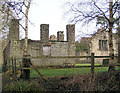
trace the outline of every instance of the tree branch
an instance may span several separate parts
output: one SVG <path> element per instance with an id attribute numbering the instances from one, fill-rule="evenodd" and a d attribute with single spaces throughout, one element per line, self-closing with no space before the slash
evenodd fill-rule
<path id="1" fill-rule="evenodd" d="M 99 10 L 108 22 L 110 22 L 110 21 L 106 16 L 104 12 L 97 6 L 95 2 L 94 3 L 95 7 Z"/>

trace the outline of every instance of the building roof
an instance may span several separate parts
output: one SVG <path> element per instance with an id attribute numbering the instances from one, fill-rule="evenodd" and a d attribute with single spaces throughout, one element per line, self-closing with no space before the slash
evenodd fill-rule
<path id="1" fill-rule="evenodd" d="M 105 32 L 104 31 L 108 32 L 103 26 L 101 29 L 97 30 L 97 32 L 93 34 L 91 38 L 89 39 L 91 40 L 98 34 L 101 32 Z"/>

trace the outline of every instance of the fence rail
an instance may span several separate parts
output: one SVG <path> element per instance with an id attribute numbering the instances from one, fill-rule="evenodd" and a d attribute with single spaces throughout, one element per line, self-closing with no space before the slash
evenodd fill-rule
<path id="1" fill-rule="evenodd" d="M 35 59 L 44 58 L 91 58 L 91 56 L 38 56 L 36 57 L 28 57 L 31 58 Z M 118 56 L 94 56 L 94 58 L 112 58 L 110 57 L 118 58 Z M 22 57 L 18 57 L 15 59 L 22 59 Z M 10 60 L 11 60 L 11 59 L 10 58 Z"/>
<path id="2" fill-rule="evenodd" d="M 120 64 L 119 63 L 110 65 L 99 65 L 95 66 L 94 59 L 97 58 L 110 58 L 111 57 L 118 58 L 118 56 L 94 56 L 94 53 L 91 53 L 91 56 L 44 56 L 32 57 L 28 57 L 32 59 L 45 58 L 90 58 L 91 60 L 91 66 L 65 66 L 65 68 L 71 68 L 69 67 L 76 68 L 89 67 L 91 67 L 91 80 L 95 79 L 94 78 L 94 68 L 97 67 L 102 67 L 115 66 L 120 66 Z M 24 58 L 17 58 L 13 57 L 15 58 L 11 58 L 9 61 L 11 65 L 10 67 L 12 67 L 12 73 L 15 74 L 15 77 L 17 72 L 16 71 L 17 69 L 29 69 L 30 70 L 34 68 L 28 67 L 22 67 L 20 63 L 19 62 L 20 66 L 19 68 L 16 67 L 17 62 L 16 64 L 17 60 L 21 60 Z"/>

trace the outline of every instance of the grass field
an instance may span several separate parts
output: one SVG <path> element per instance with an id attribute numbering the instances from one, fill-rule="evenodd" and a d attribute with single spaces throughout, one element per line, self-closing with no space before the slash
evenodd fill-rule
<path id="1" fill-rule="evenodd" d="M 45 77 L 49 77 L 62 76 L 75 75 L 79 74 L 83 74 L 90 73 L 91 69 L 90 67 L 85 67 L 87 68 L 69 68 L 55 69 L 41 69 L 39 70 L 41 74 Z M 106 72 L 108 71 L 108 67 L 95 67 L 95 73 Z M 35 70 L 31 70 L 31 77 L 38 77 L 39 76 L 37 72 Z M 77 64 L 74 66 L 90 66 L 90 64 Z M 116 70 L 119 70 L 120 68 L 118 67 L 116 67 Z M 99 65 L 101 64 L 97 64 L 95 65 Z"/>
<path id="2" fill-rule="evenodd" d="M 44 77 L 49 77 L 62 76 L 75 75 L 79 74 L 83 74 L 90 73 L 91 69 L 92 68 L 89 67 L 85 68 L 70 68 L 56 69 L 41 69 L 39 70 L 41 74 L 43 74 Z M 96 69 L 95 67 L 95 72 L 106 72 L 108 69 L 108 67 L 97 67 Z M 37 72 L 35 70 L 31 70 L 31 77 L 38 77 L 39 76 Z"/>
<path id="3" fill-rule="evenodd" d="M 91 66 L 91 64 L 75 64 L 75 66 Z M 95 66 L 101 65 L 103 64 L 95 64 Z"/>

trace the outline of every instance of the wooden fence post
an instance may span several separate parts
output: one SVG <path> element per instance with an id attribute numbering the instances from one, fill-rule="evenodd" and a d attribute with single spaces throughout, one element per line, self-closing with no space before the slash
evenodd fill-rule
<path id="1" fill-rule="evenodd" d="M 14 64 L 13 60 L 14 60 L 12 56 L 12 74 L 14 74 L 14 65 L 13 62 Z"/>
<path id="2" fill-rule="evenodd" d="M 15 79 L 16 77 L 16 69 L 17 71 L 16 66 L 16 56 L 14 59 L 14 63 L 15 67 L 14 67 Z"/>
<path id="3" fill-rule="evenodd" d="M 94 77 L 94 53 L 91 53 L 91 81 L 93 81 Z"/>

